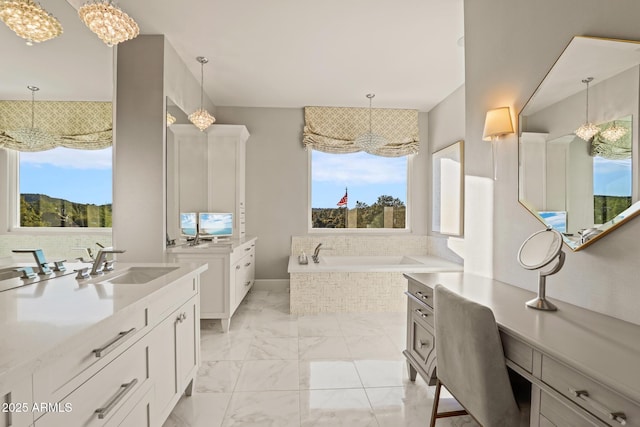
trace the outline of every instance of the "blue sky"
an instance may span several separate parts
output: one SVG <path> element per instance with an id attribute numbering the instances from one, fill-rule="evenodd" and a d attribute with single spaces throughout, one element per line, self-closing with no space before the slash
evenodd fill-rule
<path id="1" fill-rule="evenodd" d="M 599 157 L 594 157 L 594 195 L 621 196 L 631 196 L 632 188 L 632 163 L 631 159 L 617 160 L 610 160 Z"/>
<path id="2" fill-rule="evenodd" d="M 407 157 L 389 158 L 371 155 L 363 152 L 347 154 L 329 154 L 313 150 L 312 155 L 312 208 L 335 208 L 338 203 L 345 193 L 345 187 L 348 187 L 348 208 L 354 208 L 357 200 L 372 205 L 380 195 L 388 195 L 398 198 L 406 203 L 407 171 Z"/>
<path id="3" fill-rule="evenodd" d="M 75 150 L 59 147 L 52 150 L 30 153 L 26 152 L 20 153 L 20 193 L 38 193 L 79 203 L 92 203 L 98 205 L 112 203 L 112 152 L 111 148 L 99 150 Z"/>

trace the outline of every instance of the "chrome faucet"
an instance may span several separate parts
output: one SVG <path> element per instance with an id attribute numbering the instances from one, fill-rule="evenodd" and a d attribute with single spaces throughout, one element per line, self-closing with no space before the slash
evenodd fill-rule
<path id="1" fill-rule="evenodd" d="M 93 264 L 93 267 L 90 273 L 92 275 L 99 275 L 103 273 L 103 270 L 109 271 L 113 270 L 113 260 L 106 260 L 106 255 L 109 254 L 124 253 L 126 250 L 117 250 L 110 248 L 105 248 L 99 250 Z"/>
<path id="2" fill-rule="evenodd" d="M 11 252 L 18 253 L 30 253 L 34 256 L 37 266 L 38 274 L 43 275 L 48 275 L 52 273 L 52 272 L 46 260 L 42 249 L 16 249 Z"/>
<path id="3" fill-rule="evenodd" d="M 316 247 L 312 256 L 314 263 L 319 263 L 319 254 L 322 243 L 319 243 Z"/>

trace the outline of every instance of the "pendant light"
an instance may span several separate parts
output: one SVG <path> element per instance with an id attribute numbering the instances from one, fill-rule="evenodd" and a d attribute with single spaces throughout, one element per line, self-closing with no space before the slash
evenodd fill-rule
<path id="1" fill-rule="evenodd" d="M 369 131 L 366 133 L 360 135 L 355 139 L 354 144 L 366 152 L 371 153 L 380 147 L 387 144 L 387 140 L 381 136 L 373 133 L 372 130 L 372 100 L 376 95 L 372 93 L 365 96 L 369 99 Z"/>
<path id="2" fill-rule="evenodd" d="M 31 113 L 31 128 L 22 128 L 14 130 L 7 130 L 6 134 L 15 140 L 16 144 L 16 149 L 20 151 L 41 151 L 53 148 L 57 145 L 56 140 L 52 135 L 39 129 L 35 128 L 35 92 L 39 91 L 38 87 L 30 85 L 26 87 L 32 92 Z"/>
<path id="3" fill-rule="evenodd" d="M 4 1 L 0 1 L 0 19 L 12 30 L 20 37 L 27 40 L 27 45 L 32 46 L 34 42 L 39 43 L 60 36 L 63 31 L 61 24 L 55 17 L 42 8 L 40 4 L 36 3 L 32 0 L 17 0 L 11 1 L 8 0 Z"/>
<path id="4" fill-rule="evenodd" d="M 614 120 L 612 126 L 601 132 L 602 137 L 609 142 L 617 142 L 621 138 L 627 134 L 628 129 L 625 127 L 617 125 Z"/>
<path id="5" fill-rule="evenodd" d="M 582 83 L 585 83 L 587 87 L 586 92 L 586 118 L 585 123 L 578 128 L 575 132 L 576 136 L 586 141 L 591 140 L 600 130 L 600 128 L 589 121 L 589 116 L 588 112 L 589 104 L 589 82 L 593 81 L 593 77 L 588 77 L 582 80 Z"/>
<path id="6" fill-rule="evenodd" d="M 192 113 L 188 116 L 189 120 L 202 132 L 215 122 L 215 118 L 204 109 L 203 98 L 203 72 L 204 64 L 208 63 L 208 59 L 205 57 L 199 56 L 195 59 L 201 64 L 201 105 L 199 109 Z"/>
<path id="7" fill-rule="evenodd" d="M 109 46 L 114 46 L 120 43 L 134 38 L 139 35 L 139 27 L 135 20 L 117 6 L 113 4 L 113 0 L 93 0 L 83 5 L 78 11 L 79 16 L 86 26 L 100 38 L 105 43 Z"/>

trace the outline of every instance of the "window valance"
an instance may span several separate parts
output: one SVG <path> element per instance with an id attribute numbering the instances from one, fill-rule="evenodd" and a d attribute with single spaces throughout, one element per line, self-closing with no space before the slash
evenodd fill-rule
<path id="1" fill-rule="evenodd" d="M 353 142 L 360 135 L 369 131 L 369 108 L 331 107 L 305 107 L 305 123 L 303 137 L 303 145 L 307 148 L 329 153 L 352 153 L 362 151 Z M 385 138 L 389 143 L 376 150 L 372 154 L 388 157 L 398 157 L 417 153 L 419 148 L 418 127 L 418 111 L 402 109 L 372 109 L 372 132 Z"/>
<path id="2" fill-rule="evenodd" d="M 9 133 L 14 130 L 32 127 L 32 107 L 31 101 L 0 101 L 0 147 L 21 151 L 45 151 L 59 146 L 78 149 L 102 149 L 112 145 L 112 102 L 76 101 L 35 101 L 34 127 L 52 136 L 46 144 L 31 145 L 16 141 Z"/>

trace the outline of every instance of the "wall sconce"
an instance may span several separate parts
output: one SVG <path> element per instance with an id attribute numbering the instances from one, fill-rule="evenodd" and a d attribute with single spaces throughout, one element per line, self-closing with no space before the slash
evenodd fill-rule
<path id="1" fill-rule="evenodd" d="M 492 145 L 492 159 L 494 180 L 497 180 L 497 141 L 500 136 L 514 132 L 509 107 L 501 107 L 487 111 L 486 116 L 483 137 L 483 141 L 491 141 Z"/>

